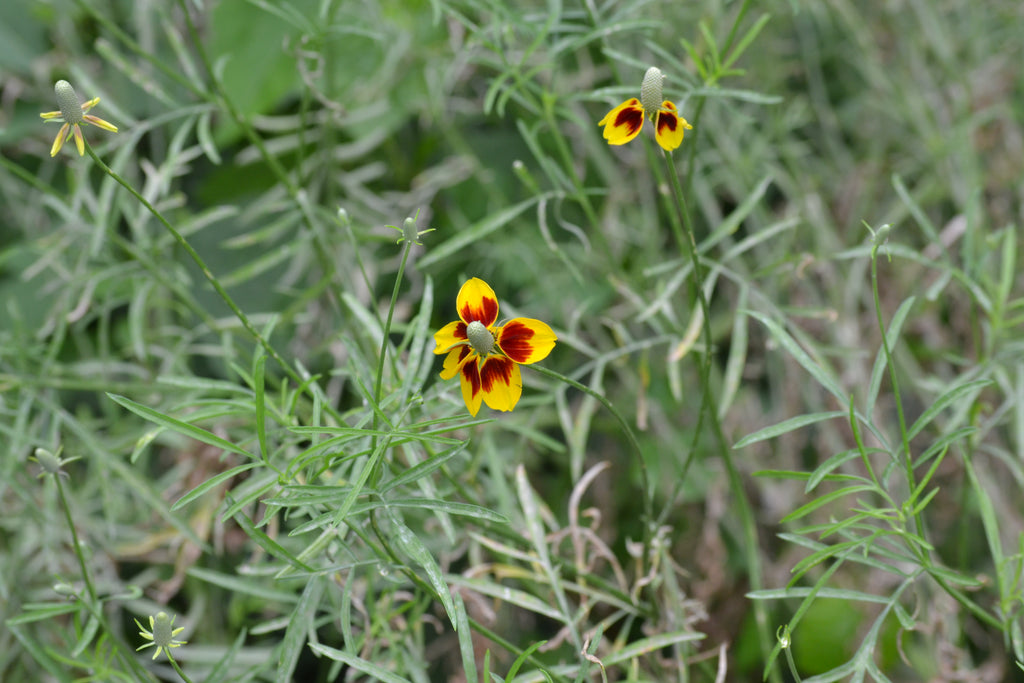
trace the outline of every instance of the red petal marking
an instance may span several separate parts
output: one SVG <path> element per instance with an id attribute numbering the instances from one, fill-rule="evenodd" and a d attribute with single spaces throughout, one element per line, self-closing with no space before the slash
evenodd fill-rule
<path id="1" fill-rule="evenodd" d="M 506 385 L 510 385 L 514 364 L 510 359 L 497 356 L 490 356 L 484 362 L 479 377 L 482 381 L 482 387 L 485 393 L 491 392 L 496 381 Z M 474 386 L 474 396 L 476 388 Z"/>
<path id="2" fill-rule="evenodd" d="M 492 326 L 497 319 L 498 307 L 498 301 L 495 299 L 485 297 L 481 299 L 482 308 L 476 309 L 467 303 L 459 312 L 461 319 L 466 323 L 478 321 L 488 327 Z M 465 324 L 461 329 L 463 334 L 465 334 Z"/>
<path id="3" fill-rule="evenodd" d="M 676 114 L 668 111 L 663 110 L 658 113 L 657 126 L 658 132 L 661 133 L 663 129 L 668 129 L 668 131 L 673 132 L 678 128 L 679 122 Z"/>
<path id="4" fill-rule="evenodd" d="M 468 362 L 463 366 L 461 371 L 463 376 L 471 385 L 472 391 L 471 395 L 474 397 L 479 394 L 482 385 L 480 372 L 478 366 L 478 362 Z M 465 357 L 460 355 L 460 360 Z"/>
<path id="5" fill-rule="evenodd" d="M 453 336 L 459 339 L 468 340 L 468 335 L 467 331 L 466 324 L 462 322 L 459 322 L 456 327 L 453 333 Z"/>
<path id="6" fill-rule="evenodd" d="M 503 326 L 498 344 L 501 350 L 513 361 L 522 363 L 529 359 L 534 347 L 529 341 L 535 336 L 534 330 L 515 319 Z"/>
<path id="7" fill-rule="evenodd" d="M 613 124 L 615 128 L 624 127 L 628 129 L 628 135 L 632 135 L 640 129 L 643 123 L 644 117 L 644 113 L 642 109 L 626 108 L 619 112 Z"/>

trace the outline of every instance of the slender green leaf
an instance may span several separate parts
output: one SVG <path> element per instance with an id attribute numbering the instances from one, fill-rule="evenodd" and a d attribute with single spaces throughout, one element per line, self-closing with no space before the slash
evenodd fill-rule
<path id="1" fill-rule="evenodd" d="M 107 396 L 122 406 L 140 416 L 175 432 L 179 433 L 220 449 L 241 455 L 249 459 L 253 459 L 252 455 L 246 451 L 206 430 L 191 424 L 176 419 L 137 403 L 125 397 L 108 393 Z"/>
<path id="2" fill-rule="evenodd" d="M 830 411 L 803 415 L 788 419 L 780 423 L 763 428 L 739 440 L 732 448 L 736 449 L 742 448 L 757 442 L 777 437 L 808 425 L 836 418 L 846 416 L 846 411 Z"/>

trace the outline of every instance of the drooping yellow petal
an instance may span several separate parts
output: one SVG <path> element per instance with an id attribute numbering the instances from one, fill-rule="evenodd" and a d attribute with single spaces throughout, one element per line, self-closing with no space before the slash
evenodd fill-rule
<path id="1" fill-rule="evenodd" d="M 72 128 L 75 140 L 76 146 L 80 155 L 83 156 L 85 151 L 84 148 L 84 139 L 82 134 L 80 125 L 76 124 L 72 126 Z"/>
<path id="2" fill-rule="evenodd" d="M 490 356 L 484 361 L 480 370 L 481 386 L 484 400 L 489 407 L 495 410 L 510 411 L 515 407 L 522 393 L 522 381 L 519 366 L 508 358 L 497 356 Z"/>
<path id="3" fill-rule="evenodd" d="M 477 321 L 489 328 L 496 322 L 498 315 L 498 303 L 495 293 L 487 283 L 480 279 L 474 277 L 464 283 L 457 296 L 457 309 L 461 319 L 465 323 Z"/>
<path id="4" fill-rule="evenodd" d="M 93 115 L 85 114 L 83 116 L 84 120 L 94 125 L 114 133 L 118 132 L 117 127 L 110 123 Z"/>
<path id="5" fill-rule="evenodd" d="M 597 125 L 604 126 L 603 137 L 612 145 L 622 145 L 634 139 L 639 133 L 642 128 L 644 120 L 644 111 L 638 98 L 631 98 L 608 113 Z"/>
<path id="6" fill-rule="evenodd" d="M 661 108 L 658 112 L 656 120 L 656 139 L 659 145 L 667 151 L 671 151 L 679 147 L 684 137 L 685 129 L 692 129 L 691 125 L 679 115 L 676 107 L 671 101 L 664 101 Z"/>
<path id="7" fill-rule="evenodd" d="M 435 345 L 434 354 L 444 354 L 458 344 L 467 342 L 468 340 L 466 329 L 466 324 L 460 321 L 455 321 L 446 325 L 434 334 Z"/>
<path id="8" fill-rule="evenodd" d="M 70 124 L 64 123 L 58 132 L 58 133 L 51 148 L 51 157 L 54 157 L 58 153 L 69 136 L 69 132 Z"/>
<path id="9" fill-rule="evenodd" d="M 497 338 L 497 343 L 502 352 L 514 362 L 524 364 L 530 364 L 546 358 L 554 347 L 557 338 L 550 326 L 540 320 L 525 318 L 515 318 L 500 328 Z"/>
<path id="10" fill-rule="evenodd" d="M 474 358 L 462 365 L 460 376 L 461 390 L 464 401 L 471 415 L 475 417 L 479 410 L 484 395 L 478 361 L 474 353 Z"/>

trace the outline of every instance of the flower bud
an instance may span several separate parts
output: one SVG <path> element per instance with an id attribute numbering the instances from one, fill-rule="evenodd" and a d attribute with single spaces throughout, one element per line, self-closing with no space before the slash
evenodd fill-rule
<path id="1" fill-rule="evenodd" d="M 59 109 L 62 117 L 65 122 L 73 125 L 82 123 L 83 119 L 83 112 L 80 100 L 69 82 L 65 80 L 59 80 L 55 85 L 54 89 Z"/>
<path id="2" fill-rule="evenodd" d="M 36 448 L 34 454 L 35 461 L 42 467 L 46 474 L 55 475 L 59 474 L 62 470 L 62 462 L 58 456 L 43 448 Z"/>
<path id="3" fill-rule="evenodd" d="M 478 321 L 473 321 L 468 324 L 466 329 L 468 339 L 473 350 L 481 356 L 486 357 L 493 349 L 495 342 L 494 335 L 487 328 L 484 324 Z"/>
<path id="4" fill-rule="evenodd" d="M 663 84 L 664 76 L 659 68 L 651 66 L 646 72 L 641 87 L 641 104 L 645 112 L 648 116 L 652 116 L 659 111 L 663 100 Z"/>

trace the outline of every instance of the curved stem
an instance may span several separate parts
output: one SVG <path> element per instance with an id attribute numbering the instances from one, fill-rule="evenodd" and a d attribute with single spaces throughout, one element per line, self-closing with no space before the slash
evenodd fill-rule
<path id="1" fill-rule="evenodd" d="M 711 324 L 710 308 L 704 289 L 704 277 L 691 216 L 687 206 L 679 176 L 671 152 L 664 151 L 678 211 L 686 233 L 686 239 L 678 238 L 681 250 L 688 253 L 692 264 L 700 309 L 705 320 L 702 327 L 705 349 L 701 370 L 702 398 L 692 444 L 680 478 L 682 480 L 696 452 L 704 416 L 707 415 L 717 442 L 718 452 L 726 470 L 742 529 L 744 551 L 751 590 L 760 590 L 763 586 L 761 564 L 758 548 L 757 526 L 752 507 L 744 489 L 742 478 L 732 456 L 732 450 L 726 439 L 714 401 L 711 375 L 713 342 L 710 328 Z M 755 601 L 753 606 L 762 653 L 767 653 L 772 649 L 770 629 L 767 610 L 760 601 Z M 773 668 L 771 676 L 774 680 L 781 680 L 777 671 Z"/>
<path id="2" fill-rule="evenodd" d="M 396 276 L 391 299 L 386 318 L 382 331 L 381 347 L 379 354 L 374 387 L 374 395 L 375 409 L 373 410 L 372 429 L 376 432 L 378 427 L 378 423 L 383 390 L 383 375 L 390 335 L 390 330 L 404 272 L 413 243 L 406 240 L 400 265 Z M 371 446 L 371 452 L 376 451 L 377 436 L 373 436 Z M 371 481 L 376 482 L 380 470 L 371 473 Z"/>
<path id="3" fill-rule="evenodd" d="M 83 580 L 90 599 L 91 603 L 96 604 L 98 596 L 92 581 L 83 553 L 82 548 L 72 516 L 62 483 L 59 476 L 55 476 L 54 479 L 57 485 L 59 495 L 65 515 L 66 522 L 71 533 L 74 552 L 79 564 Z"/>
<path id="4" fill-rule="evenodd" d="M 129 192 L 158 220 L 192 259 L 220 297 L 241 323 L 244 328 L 279 365 L 298 386 L 304 386 L 307 380 L 299 376 L 270 343 L 265 339 L 216 278 L 200 256 L 182 234 L 177 231 L 157 209 L 130 184 L 103 162 L 86 139 L 85 148 L 92 160 L 108 175 Z M 337 417 L 332 408 L 326 407 Z"/>

